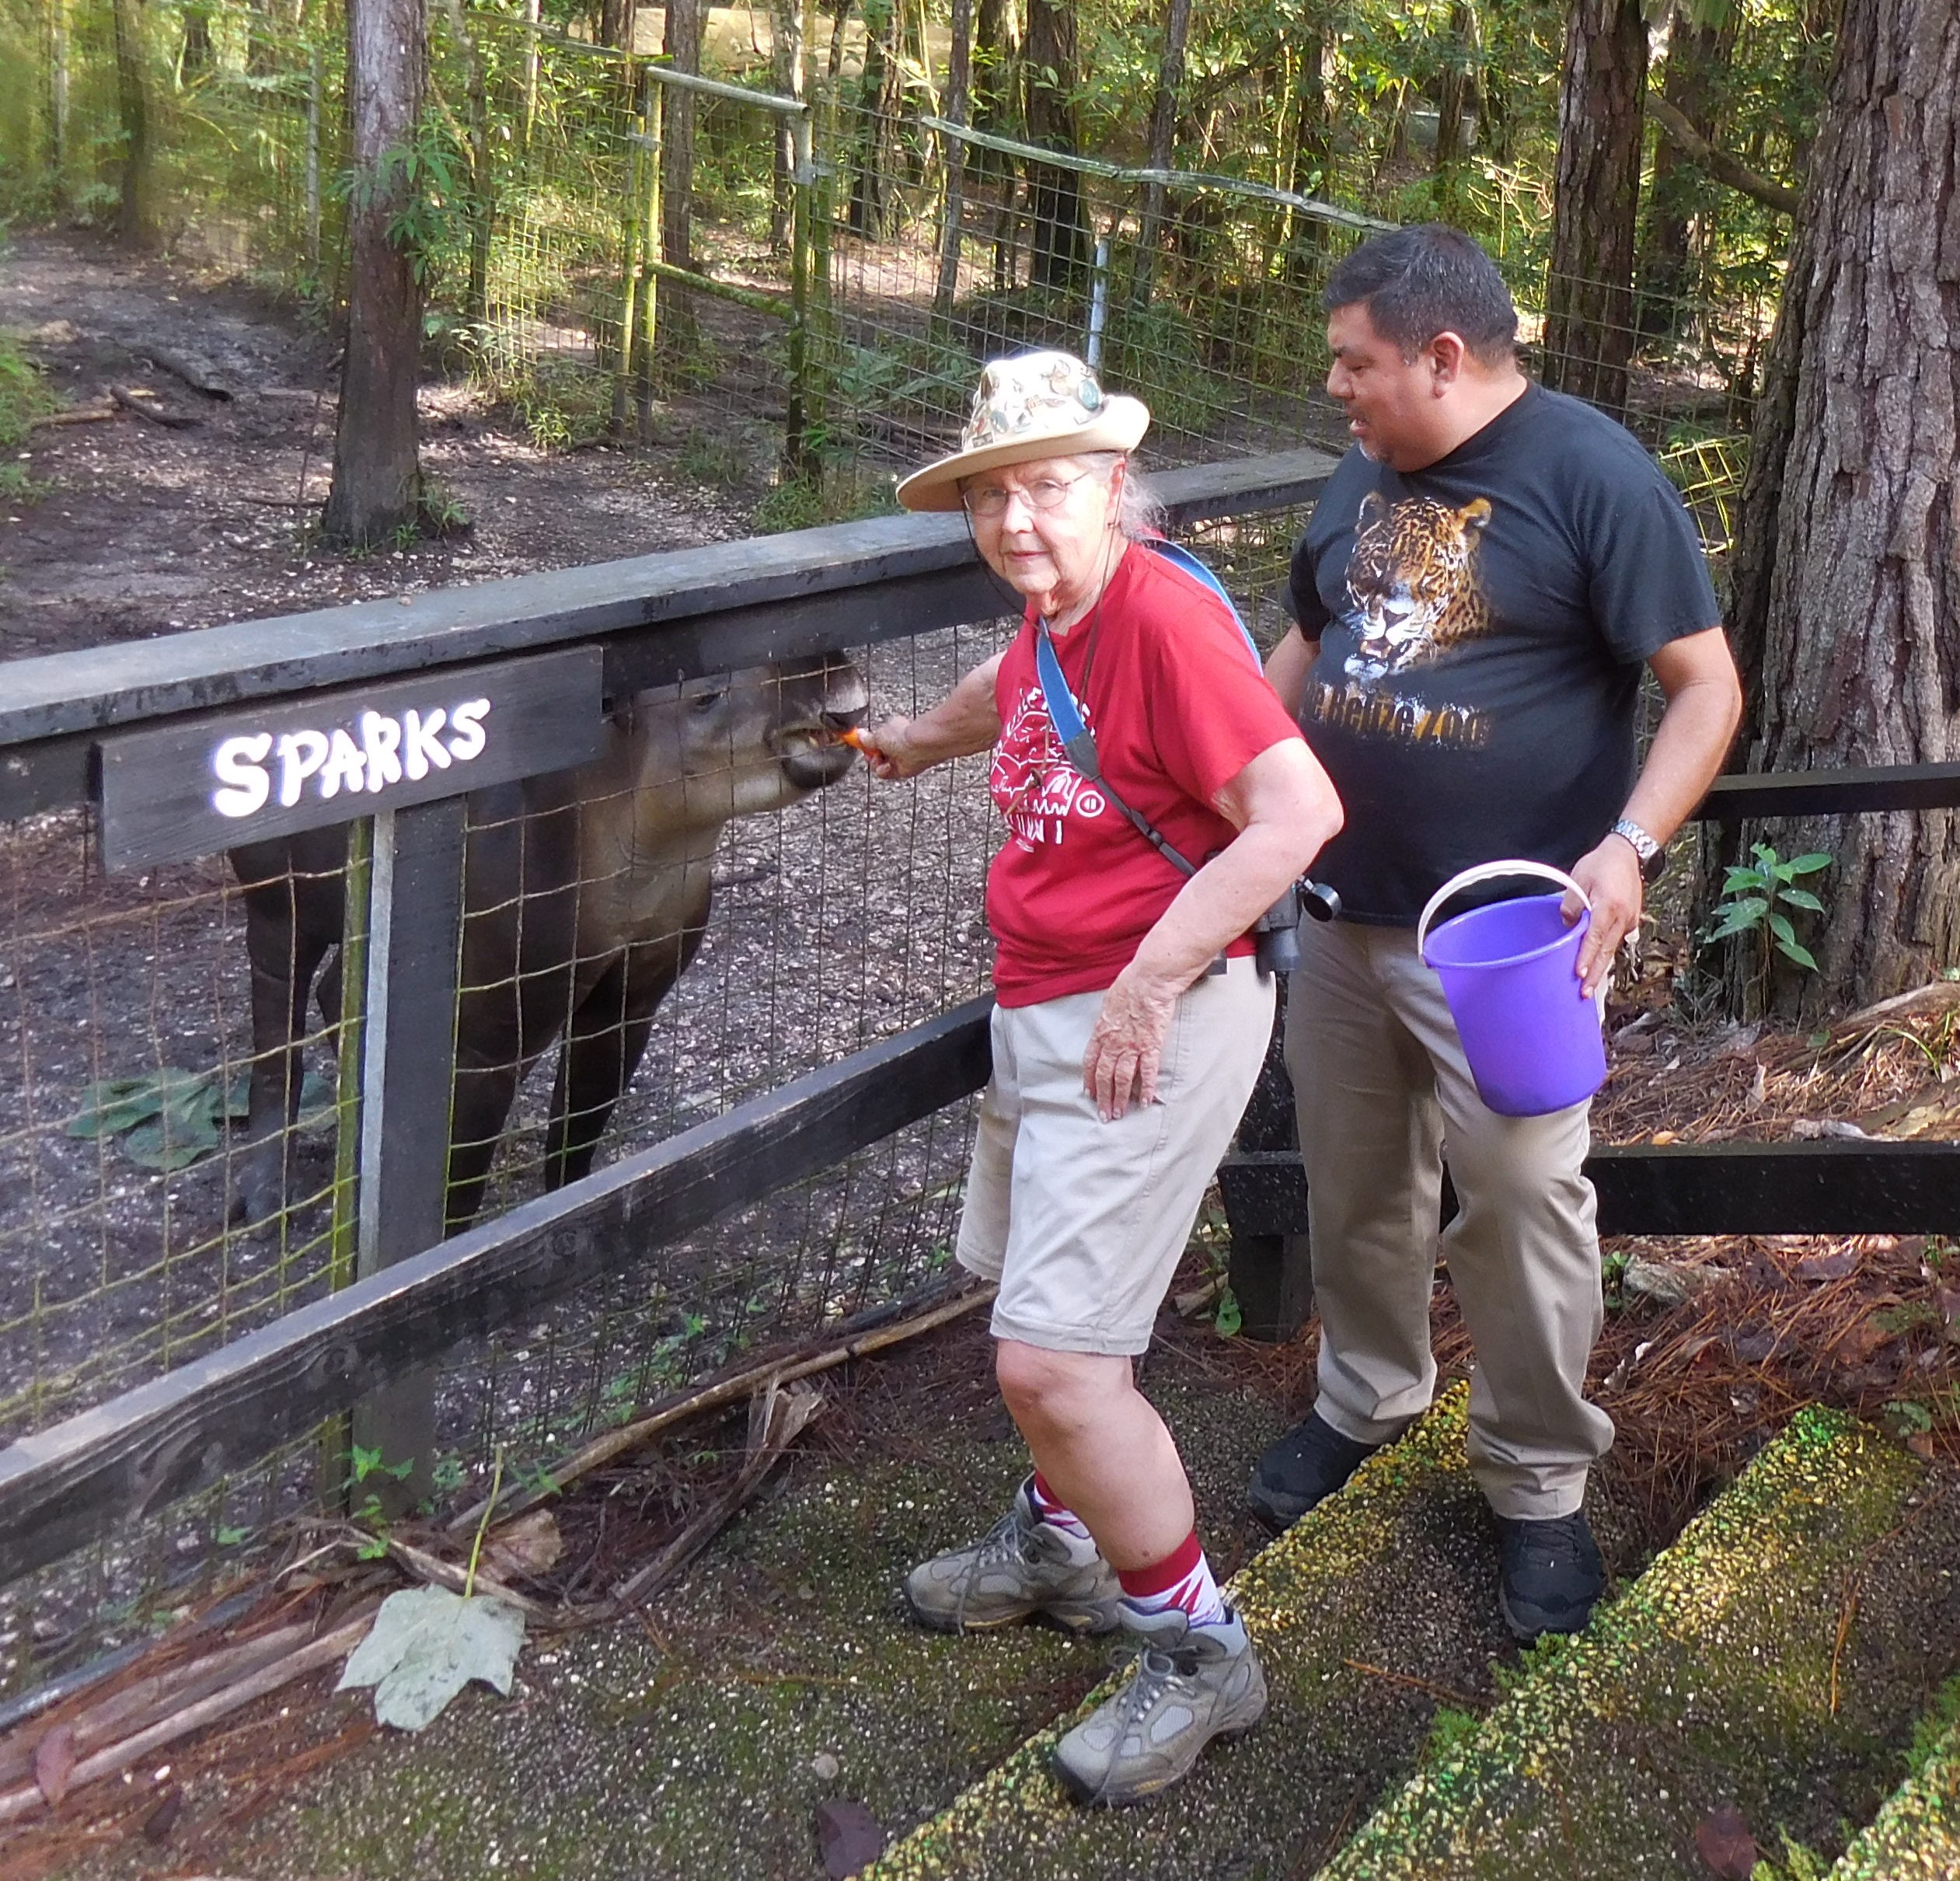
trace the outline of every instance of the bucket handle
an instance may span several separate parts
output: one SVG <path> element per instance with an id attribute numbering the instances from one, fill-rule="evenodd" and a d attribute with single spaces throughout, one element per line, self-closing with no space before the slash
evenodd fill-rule
<path id="1" fill-rule="evenodd" d="M 1584 890 L 1570 875 L 1553 866 L 1524 858 L 1490 861 L 1463 871 L 1442 885 L 1430 899 L 1421 913 L 1417 927 L 1418 953 L 1424 965 L 1428 966 L 1425 949 L 1428 931 L 1436 913 L 1451 897 L 1464 888 L 1486 881 L 1519 875 L 1541 877 L 1575 893 L 1589 913 L 1591 903 Z"/>

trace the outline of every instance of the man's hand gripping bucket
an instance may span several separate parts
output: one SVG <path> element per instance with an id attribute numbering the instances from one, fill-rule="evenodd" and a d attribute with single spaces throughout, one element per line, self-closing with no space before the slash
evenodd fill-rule
<path id="1" fill-rule="evenodd" d="M 1577 971 L 1577 957 L 1590 920 L 1590 903 L 1577 883 L 1564 872 L 1534 860 L 1508 860 L 1481 864 L 1453 876 L 1430 899 L 1417 925 L 1418 954 L 1438 973 L 1480 1097 L 1493 1112 L 1514 1116 L 1538 1115 L 1564 1109 L 1590 1097 L 1604 1081 L 1603 1003 L 1585 997 Z M 1564 895 L 1536 895 L 1485 905 L 1454 917 L 1429 932 L 1435 916 L 1451 897 L 1473 885 L 1517 875 L 1543 877 L 1578 895 L 1586 909 L 1569 927 L 1559 911 Z"/>

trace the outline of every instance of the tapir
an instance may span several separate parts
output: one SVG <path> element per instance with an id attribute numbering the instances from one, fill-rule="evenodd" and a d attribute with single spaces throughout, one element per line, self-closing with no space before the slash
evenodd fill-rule
<path id="1" fill-rule="evenodd" d="M 453 1234 L 475 1218 L 493 1157 L 523 1073 L 550 1046 L 562 1043 L 546 1140 L 545 1183 L 552 1188 L 589 1173 L 603 1127 L 643 1055 L 656 1009 L 698 951 L 710 910 L 712 860 L 722 829 L 734 818 L 776 810 L 841 780 L 856 759 L 839 733 L 862 724 L 868 700 L 861 674 L 834 651 L 639 693 L 609 719 L 602 754 L 584 766 L 473 791 L 468 806 L 446 1227 Z M 301 1093 L 300 1040 L 316 975 L 322 1014 L 338 1020 L 345 826 L 239 846 L 230 858 L 243 890 L 251 973 L 253 1053 L 246 1145 L 235 1161 L 232 1218 L 260 1223 L 284 1206 L 285 1150 Z"/>

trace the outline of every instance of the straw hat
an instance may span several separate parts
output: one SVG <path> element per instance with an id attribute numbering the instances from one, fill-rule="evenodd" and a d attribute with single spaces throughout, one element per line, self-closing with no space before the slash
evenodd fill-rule
<path id="1" fill-rule="evenodd" d="M 1060 351 L 1042 351 L 989 361 L 983 369 L 958 451 L 911 475 L 897 487 L 898 501 L 909 511 L 950 511 L 961 508 L 960 480 L 989 469 L 1045 459 L 1135 448 L 1148 428 L 1150 413 L 1141 401 L 1122 394 L 1104 394 L 1092 371 L 1079 358 Z"/>

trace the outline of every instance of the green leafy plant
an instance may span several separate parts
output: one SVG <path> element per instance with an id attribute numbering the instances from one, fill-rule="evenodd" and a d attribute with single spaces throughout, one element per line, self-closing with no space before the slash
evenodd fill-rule
<path id="1" fill-rule="evenodd" d="M 1757 1862 L 1752 1871 L 1751 1881 L 1821 1881 L 1833 1865 L 1829 1858 L 1819 1855 L 1780 1828 L 1780 1856 L 1776 1862 L 1766 1858 Z"/>
<path id="2" fill-rule="evenodd" d="M 1766 986 L 1777 955 L 1808 972 L 1816 971 L 1816 959 L 1799 940 L 1790 910 L 1822 913 L 1825 906 L 1813 892 L 1794 885 L 1799 878 L 1812 875 L 1829 866 L 1829 855 L 1814 851 L 1784 860 L 1770 845 L 1752 845 L 1753 864 L 1733 864 L 1728 868 L 1713 921 L 1699 937 L 1704 944 L 1750 937 L 1755 958 L 1752 976 L 1759 986 Z"/>
<path id="3" fill-rule="evenodd" d="M 462 1594 L 438 1586 L 398 1590 L 383 1601 L 369 1632 L 350 1656 L 336 1690 L 374 1687 L 376 1720 L 411 1732 L 424 1728 L 471 1680 L 481 1680 L 507 1697 L 526 1629 L 523 1611 L 492 1597 L 475 1595 L 474 1586 L 485 1533 L 501 1485 L 503 1457 L 498 1451 L 490 1491 L 476 1529 Z"/>
<path id="4" fill-rule="evenodd" d="M 1243 1311 L 1234 1293 L 1229 1285 L 1221 1289 L 1212 1322 L 1213 1328 L 1221 1337 L 1229 1338 L 1237 1335 L 1243 1328 Z"/>
<path id="5" fill-rule="evenodd" d="M 1948 1679 L 1935 1693 L 1931 1706 L 1916 1725 L 1906 1756 L 1906 1777 L 1917 1776 L 1930 1762 L 1948 1733 L 1960 1723 L 1960 1674 Z"/>

